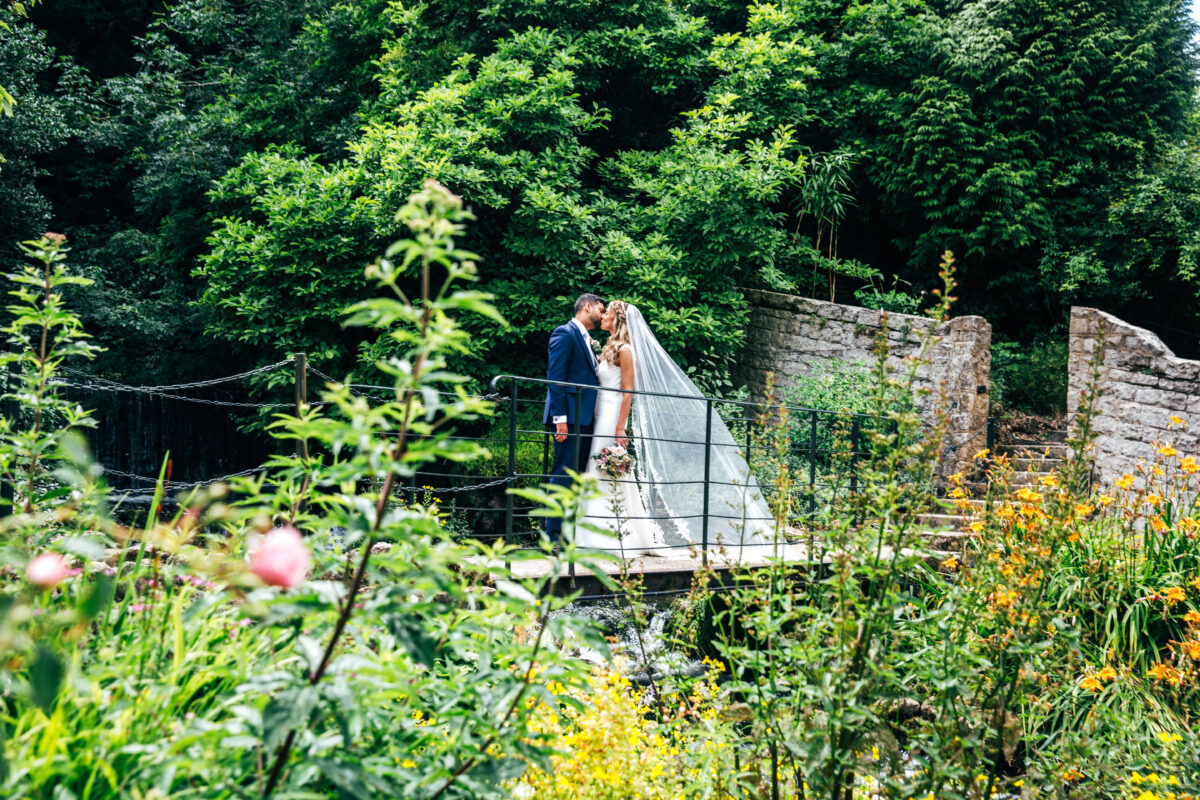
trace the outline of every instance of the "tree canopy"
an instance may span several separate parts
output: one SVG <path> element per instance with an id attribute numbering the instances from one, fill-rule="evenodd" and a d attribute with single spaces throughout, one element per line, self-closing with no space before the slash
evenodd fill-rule
<path id="1" fill-rule="evenodd" d="M 304 349 L 322 370 L 345 370 L 379 357 L 387 345 L 341 329 L 338 313 L 361 296 L 363 264 L 399 233 L 393 212 L 428 177 L 462 195 L 479 218 L 464 246 L 481 256 L 481 277 L 511 326 L 475 329 L 478 350 L 457 366 L 481 378 L 500 370 L 537 374 L 544 368 L 544 337 L 585 289 L 642 305 L 669 350 L 709 388 L 723 388 L 743 337 L 746 286 L 910 308 L 913 300 L 874 290 L 890 283 L 918 294 L 934 282 L 936 255 L 949 248 L 959 257 L 963 312 L 982 312 L 1012 338 L 1061 327 L 1070 302 L 1085 302 L 1163 324 L 1169 343 L 1199 351 L 1195 278 L 1200 238 L 1194 27 L 1181 0 L 986 3 L 951 0 L 736 2 L 525 0 L 311 0 L 247 4 L 213 0 L 111 6 L 92 0 L 38 5 L 26 21 L 12 18 L 0 46 L 4 84 L 17 100 L 12 117 L 0 118 L 0 225 L 12 241 L 53 225 L 70 235 L 96 286 L 84 300 L 85 316 L 111 350 L 104 368 L 123 375 L 176 375 L 235 358 L 249 364 Z M 90 31 L 112 32 L 99 48 L 86 46 Z"/>

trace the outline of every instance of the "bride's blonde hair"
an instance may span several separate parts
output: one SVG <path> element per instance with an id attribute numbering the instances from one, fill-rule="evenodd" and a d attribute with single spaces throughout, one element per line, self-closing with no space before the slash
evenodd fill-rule
<path id="1" fill-rule="evenodd" d="M 613 312 L 612 330 L 606 343 L 600 355 L 600 359 L 615 366 L 619 360 L 619 353 L 622 346 L 626 344 L 631 344 L 631 338 L 627 320 L 627 304 L 622 301 L 612 301 L 607 309 Z"/>

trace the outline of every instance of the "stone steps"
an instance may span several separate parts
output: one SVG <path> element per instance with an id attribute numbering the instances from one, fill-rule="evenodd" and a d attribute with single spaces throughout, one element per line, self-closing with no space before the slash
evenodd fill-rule
<path id="1" fill-rule="evenodd" d="M 1030 470 L 1040 471 L 1061 470 L 1067 463 L 1064 458 L 1056 457 L 1047 457 L 1039 455 L 1025 456 L 1014 456 L 1008 461 L 1014 469 L 1019 471 Z"/>
<path id="2" fill-rule="evenodd" d="M 995 446 L 996 452 L 1011 457 L 1017 457 L 1026 458 L 1039 456 L 1061 460 L 1067 459 L 1071 452 L 1070 448 L 1066 443 L 1050 442 L 1030 443 L 1004 444 Z"/>

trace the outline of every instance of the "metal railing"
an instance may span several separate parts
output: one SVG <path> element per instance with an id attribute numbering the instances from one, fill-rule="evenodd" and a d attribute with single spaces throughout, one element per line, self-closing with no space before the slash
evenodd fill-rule
<path id="1" fill-rule="evenodd" d="M 415 472 L 400 489 L 411 502 L 422 502 L 426 493 L 442 498 L 440 506 L 466 534 L 483 540 L 501 538 L 510 543 L 533 542 L 541 533 L 539 506 L 521 503 L 508 488 L 540 486 L 550 480 L 553 432 L 541 422 L 545 393 L 552 385 L 575 391 L 575 463 L 580 463 L 582 391 L 619 392 L 634 395 L 633 414 L 638 413 L 637 397 L 664 397 L 698 404 L 694 422 L 704 433 L 657 440 L 631 435 L 631 449 L 636 459 L 639 446 L 661 440 L 694 449 L 698 468 L 692 476 L 639 477 L 639 488 L 651 496 L 658 486 L 695 486 L 701 501 L 693 520 L 700 526 L 698 541 L 667 547 L 710 549 L 713 521 L 745 520 L 745 516 L 725 514 L 711 503 L 714 488 L 738 485 L 713 479 L 711 469 L 714 453 L 727 446 L 738 449 L 767 496 L 775 490 L 771 468 L 781 458 L 791 473 L 793 518 L 781 521 L 785 526 L 810 520 L 859 493 L 865 476 L 860 466 L 869 454 L 869 433 L 886 429 L 890 422 L 868 414 L 807 408 L 793 405 L 620 389 L 502 374 L 491 381 L 489 395 L 476 395 L 496 402 L 504 430 L 465 430 L 450 438 L 474 441 L 487 449 L 503 463 L 502 472 L 466 469 L 455 463 L 437 464 Z M 230 408 L 298 408 L 307 403 L 309 372 L 333 385 L 342 383 L 309 365 L 303 352 L 288 359 L 250 371 L 211 380 L 161 386 L 129 386 L 71 370 L 63 388 L 81 392 L 129 393 L 191 404 L 202 403 Z M 184 391 L 234 382 L 289 366 L 293 368 L 295 396 L 292 402 L 252 403 L 187 396 Z M 780 425 L 785 413 L 788 420 L 784 453 L 756 453 L 756 443 L 766 438 L 763 426 Z M 394 393 L 394 387 L 349 383 L 351 392 L 370 398 L 381 392 Z M 719 415 L 735 436 L 733 443 L 713 441 L 713 422 Z M 155 483 L 153 477 L 110 469 L 109 474 L 149 487 Z M 659 507 L 644 516 L 660 523 L 676 522 Z M 184 490 L 208 481 L 170 481 L 166 488 Z M 988 445 L 993 445 L 994 427 L 989 419 L 987 431 Z M 976 441 L 974 433 L 946 450 Z M 307 443 L 297 441 L 297 453 L 303 453 Z M 259 470 L 251 468 L 232 474 L 248 474 Z M 759 520 L 773 528 L 774 520 Z M 602 549 L 620 551 L 620 545 Z"/>
<path id="2" fill-rule="evenodd" d="M 548 427 L 522 427 L 522 419 L 542 418 L 521 412 L 529 407 L 542 408 L 545 396 L 526 397 L 532 387 L 545 391 L 553 385 L 573 390 L 575 464 L 582 446 L 582 391 L 627 393 L 635 397 L 633 414 L 637 413 L 636 397 L 661 397 L 703 404 L 703 411 L 695 415 L 696 421 L 703 417 L 703 437 L 662 439 L 633 435 L 629 437 L 635 459 L 639 444 L 660 441 L 695 448 L 696 461 L 703 464 L 700 480 L 655 480 L 640 477 L 638 486 L 650 493 L 659 485 L 699 484 L 702 494 L 699 541 L 670 547 L 690 548 L 699 545 L 703 556 L 711 546 L 710 535 L 713 519 L 739 519 L 734 515 L 722 515 L 710 506 L 713 485 L 737 485 L 713 480 L 711 469 L 714 448 L 735 446 L 755 474 L 755 441 L 760 438 L 762 424 L 777 424 L 784 409 L 792 420 L 787 450 L 784 457 L 792 468 L 802 463 L 804 469 L 793 486 L 795 504 L 809 517 L 822 511 L 822 493 L 835 494 L 840 490 L 851 496 L 860 489 L 858 463 L 868 455 L 864 434 L 876 426 L 890 424 L 880 418 L 860 413 L 831 411 L 778 404 L 612 388 L 502 374 L 491 381 L 492 396 L 501 396 L 507 418 L 507 477 L 510 486 L 530 486 L 549 481 L 552 432 Z M 523 528 L 532 533 L 533 527 L 520 525 L 532 509 L 517 507 L 513 495 L 506 492 L 504 536 L 510 542 L 520 537 Z M 541 444 L 541 468 L 538 472 L 520 468 L 518 454 L 520 444 Z M 712 441 L 714 415 L 719 415 L 739 440 L 732 444 Z M 664 515 L 650 514 L 646 518 L 661 522 L 672 521 Z M 759 490 L 773 488 L 764 480 Z M 597 548 L 619 551 L 619 546 Z M 761 521 L 774 527 L 774 519 Z"/>

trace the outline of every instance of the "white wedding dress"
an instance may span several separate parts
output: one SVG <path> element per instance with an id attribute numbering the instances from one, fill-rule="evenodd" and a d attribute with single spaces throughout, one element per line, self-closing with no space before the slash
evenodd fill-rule
<path id="1" fill-rule="evenodd" d="M 601 496 L 586 500 L 584 512 L 585 520 L 577 529 L 575 538 L 578 546 L 611 551 L 626 559 L 644 556 L 668 556 L 672 552 L 665 542 L 661 528 L 646 510 L 634 470 L 618 480 L 597 470 L 595 459 L 603 449 L 616 447 L 615 435 L 624 394 L 617 391 L 598 391 L 593 428 L 594 433 L 589 460 L 588 474 L 595 476 L 599 481 Z M 600 387 L 618 390 L 621 386 L 621 367 L 601 360 L 596 368 Z M 589 530 L 589 525 L 602 530 Z"/>

